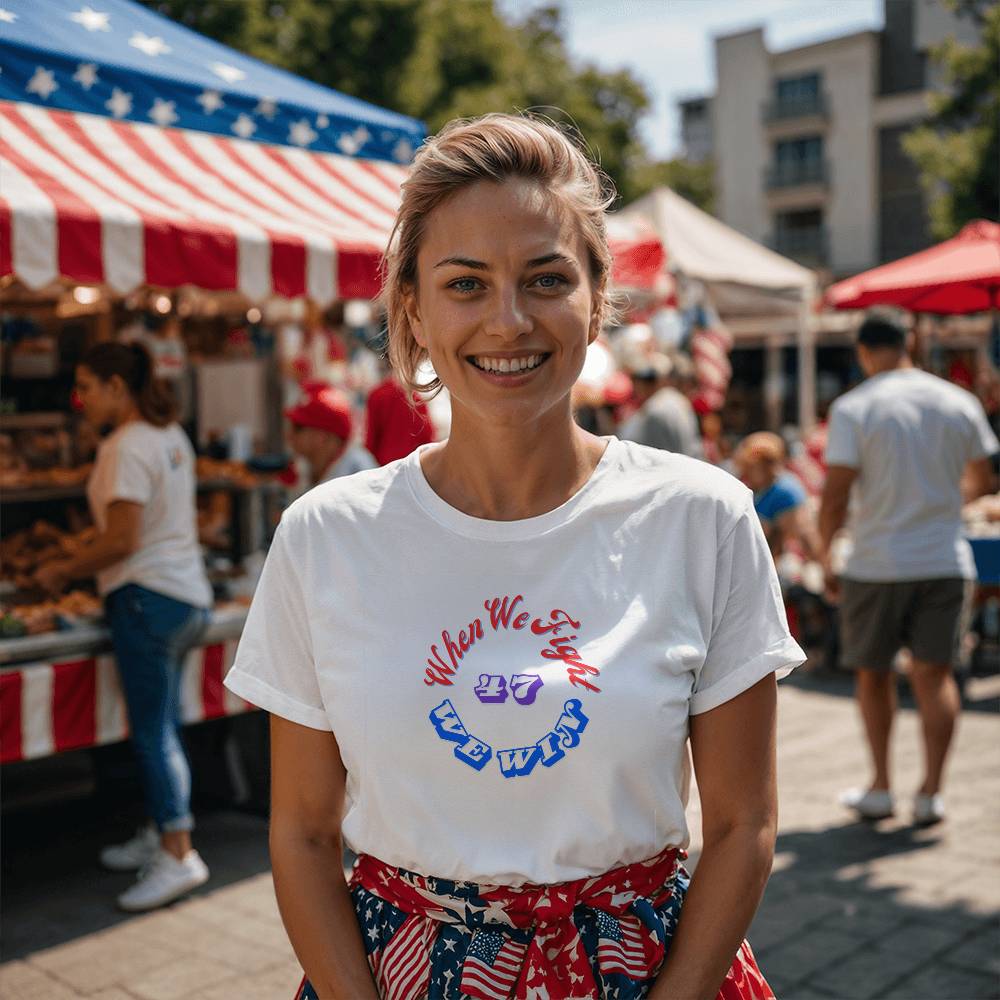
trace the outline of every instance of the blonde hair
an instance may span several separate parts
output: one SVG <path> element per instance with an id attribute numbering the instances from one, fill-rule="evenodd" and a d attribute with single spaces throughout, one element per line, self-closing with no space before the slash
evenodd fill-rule
<path id="1" fill-rule="evenodd" d="M 607 240 L 604 213 L 616 197 L 612 182 L 572 139 L 550 122 L 531 116 L 492 113 L 475 119 L 454 119 L 421 146 L 402 190 L 402 200 L 390 238 L 384 264 L 384 281 L 381 299 L 387 316 L 389 361 L 398 379 L 409 389 L 421 392 L 435 392 L 442 385 L 437 378 L 423 384 L 417 380 L 417 370 L 428 354 L 416 341 L 403 304 L 406 291 L 417 286 L 417 257 L 428 215 L 450 196 L 465 187 L 482 180 L 499 183 L 514 177 L 532 180 L 543 186 L 576 216 L 588 253 L 599 322 L 603 323 L 609 311 L 608 286 L 612 259 Z"/>
<path id="2" fill-rule="evenodd" d="M 749 462 L 763 462 L 776 465 L 785 461 L 787 453 L 784 441 L 780 436 L 772 432 L 763 431 L 750 434 L 739 444 L 739 450 L 743 459 Z"/>

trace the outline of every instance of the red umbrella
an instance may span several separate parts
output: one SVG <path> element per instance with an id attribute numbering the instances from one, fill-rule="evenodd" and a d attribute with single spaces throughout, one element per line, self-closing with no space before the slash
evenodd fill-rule
<path id="1" fill-rule="evenodd" d="M 1000 308 L 1000 224 L 983 219 L 968 224 L 953 238 L 933 247 L 834 284 L 825 293 L 825 304 L 840 309 L 856 309 L 879 305 L 895 305 L 916 312 L 963 314 Z"/>

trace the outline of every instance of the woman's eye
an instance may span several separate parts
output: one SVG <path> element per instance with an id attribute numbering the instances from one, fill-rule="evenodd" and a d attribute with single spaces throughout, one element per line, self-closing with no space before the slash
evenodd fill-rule
<path id="1" fill-rule="evenodd" d="M 560 275 L 554 274 L 543 274 L 534 280 L 534 284 L 545 289 L 555 289 L 567 284 L 566 279 Z"/>
<path id="2" fill-rule="evenodd" d="M 460 278 L 450 283 L 448 287 L 460 292 L 467 293 L 475 291 L 480 287 L 480 283 L 476 279 L 470 278 Z"/>

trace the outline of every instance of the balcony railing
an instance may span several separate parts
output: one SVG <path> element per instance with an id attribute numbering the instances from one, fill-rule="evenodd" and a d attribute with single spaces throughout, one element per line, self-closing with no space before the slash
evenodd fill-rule
<path id="1" fill-rule="evenodd" d="M 813 226 L 793 229 L 779 230 L 772 234 L 768 241 L 771 248 L 782 255 L 806 264 L 821 265 L 828 262 L 828 230 L 822 226 Z"/>
<path id="2" fill-rule="evenodd" d="M 797 118 L 812 117 L 828 118 L 828 101 L 825 93 L 819 93 L 790 98 L 779 98 L 766 102 L 763 107 L 763 118 L 766 124 L 786 121 Z"/>
<path id="3" fill-rule="evenodd" d="M 780 189 L 804 185 L 817 184 L 826 185 L 829 180 L 829 166 L 826 160 L 802 160 L 773 163 L 766 168 L 766 185 L 768 189 Z"/>

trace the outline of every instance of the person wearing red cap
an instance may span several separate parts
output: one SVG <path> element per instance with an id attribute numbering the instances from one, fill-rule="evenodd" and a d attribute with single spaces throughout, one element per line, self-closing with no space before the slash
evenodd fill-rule
<path id="1" fill-rule="evenodd" d="M 285 412 L 290 424 L 289 442 L 293 451 L 306 460 L 309 468 L 311 487 L 333 479 L 374 467 L 378 464 L 362 446 L 350 442 L 353 422 L 349 401 L 342 393 L 329 386 L 315 386 L 303 401 Z"/>

